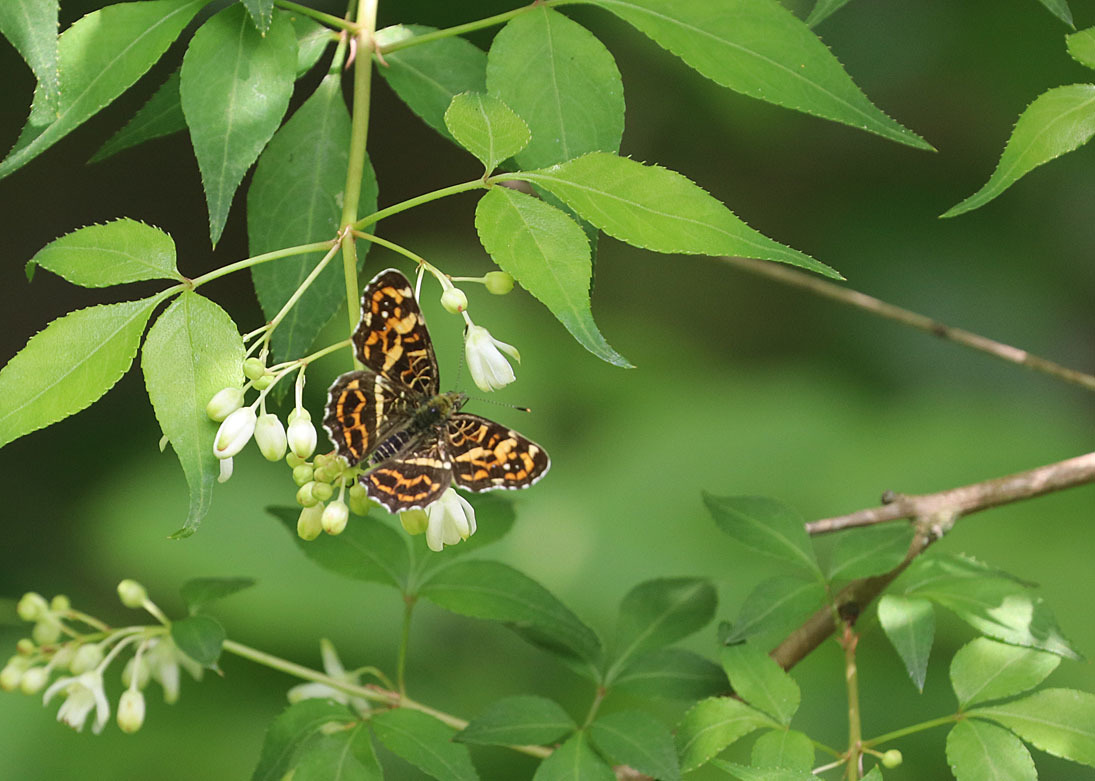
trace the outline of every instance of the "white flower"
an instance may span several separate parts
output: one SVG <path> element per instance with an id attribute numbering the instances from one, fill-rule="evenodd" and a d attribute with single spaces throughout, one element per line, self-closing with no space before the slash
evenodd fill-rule
<path id="1" fill-rule="evenodd" d="M 258 417 L 254 432 L 256 443 L 265 458 L 270 461 L 280 461 L 285 455 L 287 444 L 286 430 L 280 420 L 276 415 L 265 413 Z"/>
<path id="2" fill-rule="evenodd" d="M 219 459 L 220 472 L 217 478 L 218 482 L 223 484 L 231 478 L 234 466 L 232 457 Z"/>
<path id="3" fill-rule="evenodd" d="M 343 704 L 352 704 L 361 714 L 370 711 L 369 702 L 362 698 L 352 697 L 344 691 L 321 682 L 310 682 L 293 686 L 287 693 L 288 701 L 293 704 L 309 698 L 321 698 L 332 699 Z M 324 637 L 320 641 L 324 672 L 331 678 L 355 685 L 359 685 L 358 674 L 351 674 L 346 672 L 333 645 Z"/>
<path id="4" fill-rule="evenodd" d="M 518 350 L 512 346 L 493 338 L 485 327 L 469 324 L 466 330 L 465 343 L 466 359 L 469 371 L 476 386 L 485 392 L 499 389 L 515 380 L 515 375 L 507 359 L 502 354 L 502 350 L 520 362 L 520 356 Z"/>
<path id="5" fill-rule="evenodd" d="M 172 704 L 177 701 L 179 694 L 179 669 L 180 663 L 196 681 L 202 678 L 202 669 L 200 665 L 180 651 L 169 636 L 164 636 L 158 640 L 146 655 L 150 675 L 163 687 L 165 703 Z"/>
<path id="6" fill-rule="evenodd" d="M 310 413 L 302 407 L 298 407 L 290 414 L 287 438 L 288 446 L 292 453 L 303 459 L 308 459 L 315 450 L 317 443 L 317 433 L 315 427 L 311 422 Z"/>
<path id="7" fill-rule="evenodd" d="M 63 692 L 66 697 L 58 712 L 57 719 L 78 731 L 82 731 L 83 727 L 93 707 L 97 713 L 92 729 L 95 734 L 100 734 L 110 715 L 110 706 L 104 693 L 102 675 L 98 670 L 92 670 L 73 677 L 58 678 L 46 691 L 42 701 L 47 705 L 56 693 Z"/>
<path id="8" fill-rule="evenodd" d="M 445 545 L 453 545 L 467 539 L 476 531 L 476 525 L 474 508 L 450 486 L 439 499 L 425 508 L 428 518 L 428 525 L 426 531 L 426 539 L 428 547 L 435 552 L 441 551 Z"/>
<path id="9" fill-rule="evenodd" d="M 238 454 L 254 434 L 257 418 L 254 408 L 247 407 L 236 410 L 226 417 L 217 432 L 214 444 L 214 453 L 218 459 L 228 458 Z"/>

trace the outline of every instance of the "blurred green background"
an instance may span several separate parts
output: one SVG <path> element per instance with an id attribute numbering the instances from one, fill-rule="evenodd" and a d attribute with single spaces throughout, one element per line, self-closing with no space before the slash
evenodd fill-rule
<path id="1" fill-rule="evenodd" d="M 877 504 L 881 491 L 932 492 L 1066 458 L 1092 449 L 1092 398 L 1075 388 L 734 270 L 715 259 L 647 254 L 606 239 L 599 246 L 593 308 L 604 335 L 639 368 L 621 371 L 591 358 L 530 296 L 495 297 L 469 289 L 475 319 L 523 352 L 517 382 L 494 396 L 535 410 L 531 415 L 474 401 L 470 408 L 512 424 L 547 447 L 555 463 L 549 478 L 519 497 L 518 524 L 509 537 L 487 553 L 537 578 L 608 639 L 619 600 L 637 582 L 659 576 L 704 575 L 720 585 L 719 618 L 732 619 L 744 595 L 770 568 L 717 532 L 702 506 L 699 493 L 774 495 L 814 519 Z M 721 90 L 606 13 L 581 6 L 565 10 L 607 42 L 623 73 L 629 115 L 622 153 L 683 172 L 722 200 L 752 226 L 841 270 L 851 287 L 1087 371 L 1095 371 L 1095 223 L 1090 206 L 1095 164 L 1090 148 L 1038 170 L 982 210 L 945 222 L 936 216 L 985 182 L 1020 111 L 1044 89 L 1092 78 L 1064 52 L 1065 27 L 1034 0 L 859 0 L 824 22 L 818 31 L 872 101 L 940 149 L 929 154 Z M 260 583 L 214 610 L 234 639 L 306 664 L 319 665 L 318 638 L 333 639 L 347 665 L 394 667 L 401 605 L 393 591 L 336 577 L 312 566 L 262 507 L 293 500 L 288 470 L 250 454 L 241 458 L 197 535 L 181 542 L 166 539 L 186 515 L 186 489 L 176 461 L 156 448 L 159 433 L 135 371 L 91 410 L 4 447 L 0 596 L 14 601 L 26 590 L 69 594 L 75 605 L 116 624 L 135 620 L 113 596 L 121 577 L 138 578 L 170 613 L 179 614 L 178 584 L 192 576 L 252 576 Z M 142 289 L 83 291 L 43 272 L 28 287 L 22 265 L 46 242 L 84 224 L 129 215 L 170 231 L 190 277 L 247 255 L 240 196 L 221 245 L 210 252 L 200 179 L 185 137 L 162 139 L 92 167 L 84 162 L 176 66 L 178 44 L 152 75 L 44 156 L 0 183 L 2 360 L 6 362 L 44 324 L 74 307 L 138 296 Z M 0 694 L 0 777 L 7 779 L 238 779 L 250 776 L 267 723 L 280 711 L 292 680 L 226 655 L 223 676 L 184 682 L 180 703 L 168 708 L 152 693 L 145 727 L 136 736 L 75 734 L 35 697 Z M 970 517 L 940 544 L 1039 582 L 1066 635 L 1087 655 L 1095 653 L 1092 486 Z M 408 674 L 410 695 L 467 718 L 499 696 L 529 692 L 557 698 L 578 718 L 592 696 L 585 682 L 498 626 L 454 617 L 423 603 L 414 624 Z M 478 164 L 422 125 L 378 79 L 369 142 L 384 205 L 475 175 Z M 954 710 L 946 673 L 950 655 L 974 633 L 943 617 L 924 694 L 917 694 L 872 616 L 863 620 L 860 668 L 867 736 Z M 439 202 L 383 223 L 382 233 L 461 275 L 489 268 L 471 225 L 474 197 Z M 795 669 L 804 703 L 794 725 L 834 745 L 843 742 L 845 702 L 839 649 L 830 642 Z M 0 147 L 14 143 L 33 90 L 30 73 L 7 44 L 0 46 Z M 381 23 L 418 22 L 443 27 L 508 9 L 507 2 L 405 2 L 381 4 Z M 947 779 L 942 729 L 900 741 L 907 761 L 887 779 Z M 262 320 L 245 274 L 207 286 L 246 331 Z M 460 322 L 426 303 L 447 386 L 459 377 Z M 473 751 L 484 779 L 528 778 L 535 764 L 503 750 Z M 1048 684 L 1095 690 L 1095 674 L 1089 662 L 1064 662 Z M 1034 752 L 1043 779 L 1090 779 L 1092 771 Z M 715 652 L 714 624 L 686 644 L 710 656 Z M 423 777 L 391 755 L 383 755 L 394 779 Z M 65 2 L 63 27 L 95 4 Z M 1095 22 L 1090 6 L 1074 2 L 1078 29 Z M 365 276 L 399 260 L 370 254 Z M 649 705 L 672 724 L 682 704 Z M 309 387 L 313 417 L 322 405 L 322 380 Z M 317 81 L 314 74 L 298 85 L 294 108 Z M 11 653 L 17 633 L 0 634 L 0 655 Z M 327 377 L 347 368 L 341 355 L 326 366 Z M 610 698 L 605 709 L 637 704 Z"/>

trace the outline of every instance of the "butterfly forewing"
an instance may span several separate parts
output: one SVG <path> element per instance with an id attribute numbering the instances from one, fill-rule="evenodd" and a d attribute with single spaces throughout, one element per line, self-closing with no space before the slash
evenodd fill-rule
<path id="1" fill-rule="evenodd" d="M 397 270 L 389 269 L 380 273 L 366 286 L 362 301 L 362 318 L 353 335 L 353 341 L 357 357 L 364 365 L 395 383 L 427 397 L 437 394 L 439 389 L 437 363 L 425 322 L 409 281 Z"/>
<path id="2" fill-rule="evenodd" d="M 345 373 L 337 378 L 329 390 L 329 399 L 323 424 L 338 454 L 353 466 L 361 462 L 394 431 L 400 427 L 409 414 L 408 409 L 414 405 L 405 390 L 401 390 L 381 375 L 369 370 Z"/>
<path id="3" fill-rule="evenodd" d="M 459 487 L 478 492 L 495 489 L 518 489 L 527 487 L 538 481 L 549 469 L 550 461 L 546 451 L 538 445 L 512 429 L 485 418 L 465 413 L 458 413 L 451 417 L 445 432 L 447 453 L 452 462 L 453 478 Z"/>

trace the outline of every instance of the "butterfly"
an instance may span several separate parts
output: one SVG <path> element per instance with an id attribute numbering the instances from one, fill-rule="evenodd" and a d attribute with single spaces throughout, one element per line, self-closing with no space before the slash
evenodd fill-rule
<path id="1" fill-rule="evenodd" d="M 372 468 L 358 476 L 369 497 L 393 513 L 426 506 L 440 498 L 451 484 L 474 492 L 526 488 L 541 479 L 551 466 L 545 449 L 508 427 L 477 415 L 460 412 L 468 397 L 459 391 L 440 392 L 437 361 L 425 320 L 408 279 L 396 269 L 386 269 L 368 283 L 362 296 L 361 319 L 351 338 L 357 358 L 367 368 L 341 375 L 330 386 L 323 424 L 338 454 L 352 466 L 365 462 Z"/>

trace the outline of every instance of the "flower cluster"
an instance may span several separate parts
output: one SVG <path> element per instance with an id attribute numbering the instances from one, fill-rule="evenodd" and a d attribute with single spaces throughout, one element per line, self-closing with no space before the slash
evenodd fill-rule
<path id="1" fill-rule="evenodd" d="M 515 347 L 492 337 L 487 328 L 475 325 L 467 311 L 467 296 L 462 290 L 454 286 L 447 276 L 437 273 L 443 288 L 441 299 L 442 306 L 451 313 L 462 315 L 465 321 L 465 358 L 473 381 L 481 391 L 490 392 L 502 388 L 515 380 L 513 369 L 503 353 L 507 354 L 519 363 L 521 356 Z M 480 278 L 460 278 L 464 281 L 482 282 L 489 292 L 502 296 L 513 289 L 515 279 L 506 272 L 493 271 Z"/>
<path id="2" fill-rule="evenodd" d="M 43 696 L 44 705 L 61 697 L 57 719 L 80 732 L 94 711 L 92 731 L 98 735 L 110 718 L 111 708 L 104 682 L 106 671 L 125 649 L 135 646 L 135 653 L 122 668 L 121 679 L 124 690 L 118 700 L 116 720 L 122 732 L 132 733 L 141 728 L 145 717 L 145 701 L 143 691 L 151 679 L 161 685 L 165 702 L 174 703 L 179 697 L 180 668 L 186 669 L 196 680 L 201 678 L 202 668 L 177 648 L 165 626 L 140 626 L 112 629 L 96 619 L 73 609 L 66 596 L 60 594 L 49 601 L 32 591 L 21 598 L 16 609 L 20 618 L 34 625 L 30 636 L 17 642 L 17 652 L 0 671 L 0 689 L 33 695 L 45 689 Z M 143 607 L 165 622 L 161 612 L 148 599 L 143 587 L 130 579 L 119 584 L 119 597 L 127 607 Z"/>

